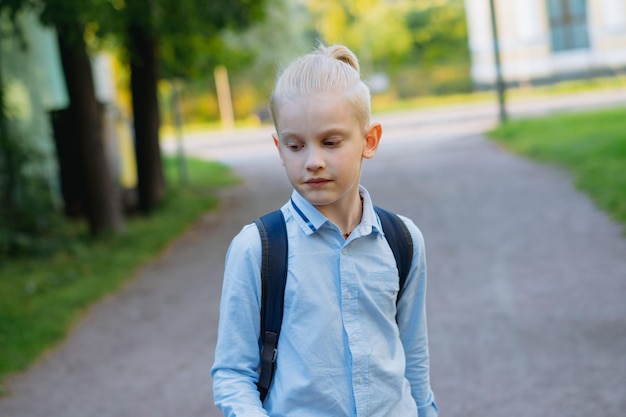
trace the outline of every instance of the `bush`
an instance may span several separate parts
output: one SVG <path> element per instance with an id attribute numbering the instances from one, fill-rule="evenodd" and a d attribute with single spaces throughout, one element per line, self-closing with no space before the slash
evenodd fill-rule
<path id="1" fill-rule="evenodd" d="M 11 256 L 20 256 L 26 254 L 38 254 L 48 251 L 55 246 L 55 235 L 59 228 L 60 216 L 54 202 L 53 194 L 48 181 L 45 177 L 37 168 L 42 163 L 42 156 L 28 145 L 26 141 L 11 132 L 6 126 L 0 134 L 0 187 L 3 202 L 0 206 L 0 259 Z"/>
<path id="2" fill-rule="evenodd" d="M 201 215 L 217 207 L 218 203 L 216 189 L 236 184 L 237 180 L 227 166 L 220 164 L 190 159 L 188 163 L 190 180 L 188 184 L 182 186 L 177 184 L 177 160 L 165 157 L 164 166 L 170 185 L 164 202 L 150 217 L 134 216 L 128 217 L 126 232 L 120 235 L 108 235 L 94 238 L 89 235 L 86 222 L 63 221 L 58 240 L 64 244 L 45 256 L 13 258 L 5 262 L 0 262 L 0 396 L 2 392 L 1 380 L 8 374 L 25 369 L 45 350 L 62 340 L 75 321 L 80 318 L 89 306 L 106 295 L 119 289 L 130 280 L 141 266 L 153 259 L 174 239 L 199 219 Z"/>

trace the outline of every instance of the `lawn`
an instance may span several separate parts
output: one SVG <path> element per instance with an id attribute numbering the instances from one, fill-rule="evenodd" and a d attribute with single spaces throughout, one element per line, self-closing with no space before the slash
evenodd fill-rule
<path id="1" fill-rule="evenodd" d="M 572 175 L 578 188 L 589 194 L 598 206 L 626 228 L 626 107 L 614 109 L 572 114 L 564 114 L 534 119 L 511 121 L 489 132 L 489 136 L 511 150 L 543 162 L 557 164 L 566 168 Z"/>
<path id="2" fill-rule="evenodd" d="M 83 316 L 88 307 L 104 296 L 118 290 L 134 276 L 140 267 L 156 257 L 170 243 L 196 221 L 203 214 L 218 207 L 217 189 L 237 182 L 229 168 L 221 164 L 191 159 L 187 161 L 189 180 L 186 185 L 180 185 L 176 160 L 167 157 L 164 166 L 169 185 L 166 199 L 162 207 L 149 217 L 135 216 L 127 219 L 126 232 L 118 236 L 109 236 L 95 240 L 90 238 L 85 223 L 65 223 L 59 238 L 60 244 L 57 250 L 44 256 L 7 260 L 0 264 L 0 381 L 9 374 L 26 368 L 44 351 L 62 340 L 76 321 Z"/>

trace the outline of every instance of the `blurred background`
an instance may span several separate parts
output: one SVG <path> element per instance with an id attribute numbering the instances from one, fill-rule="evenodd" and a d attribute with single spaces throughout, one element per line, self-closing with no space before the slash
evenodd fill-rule
<path id="1" fill-rule="evenodd" d="M 371 86 L 373 111 L 381 116 L 411 110 L 472 103 L 499 103 L 503 138 L 523 131 L 538 139 L 537 131 L 550 133 L 544 144 L 556 136 L 570 137 L 583 131 L 570 118 L 548 129 L 543 125 L 506 128 L 508 100 L 600 90 L 622 91 L 626 85 L 626 0 L 107 0 L 0 0 L 0 377 L 27 367 L 38 354 L 63 337 L 79 311 L 117 287 L 204 213 L 217 205 L 214 189 L 238 183 L 226 166 L 185 158 L 182 141 L 189 133 L 210 131 L 214 137 L 239 129 L 272 125 L 266 105 L 278 70 L 293 59 L 313 49 L 318 42 L 345 44 L 359 56 L 363 79 Z M 591 170 L 611 166 L 611 173 L 597 177 L 601 186 L 618 179 L 607 193 L 594 183 L 588 186 L 606 200 L 602 208 L 616 208 L 616 219 L 625 222 L 623 113 L 618 111 L 581 122 L 591 130 L 585 134 L 610 138 L 596 127 L 611 128 L 612 147 L 582 136 L 575 148 L 564 140 L 554 154 L 561 157 L 568 148 L 578 157 L 592 154 L 598 157 Z M 590 142 L 602 145 L 593 154 Z M 520 147 L 534 152 L 533 144 Z M 621 158 L 605 162 L 620 152 Z"/>
<path id="2" fill-rule="evenodd" d="M 68 216 L 86 216 L 93 234 L 121 228 L 123 215 L 119 209 L 136 207 L 146 215 L 160 203 L 165 189 L 159 145 L 163 137 L 176 137 L 184 126 L 187 131 L 257 125 L 270 122 L 266 105 L 277 70 L 296 56 L 311 50 L 317 42 L 346 44 L 360 57 L 363 76 L 373 90 L 373 111 L 380 112 L 444 103 L 493 98 L 484 92 L 497 86 L 503 103 L 503 88 L 515 89 L 514 95 L 567 80 L 583 80 L 578 85 L 566 84 L 564 90 L 595 84 L 622 85 L 626 63 L 626 2 L 622 0 L 530 0 L 526 1 L 400 0 L 261 0 L 231 1 L 157 0 L 139 3 L 122 0 L 45 0 L 40 2 L 2 0 L 1 98 L 2 164 L 1 169 L 5 220 L 0 236 L 0 253 L 18 249 L 4 228 L 16 226 L 17 213 L 34 205 L 62 207 Z"/>

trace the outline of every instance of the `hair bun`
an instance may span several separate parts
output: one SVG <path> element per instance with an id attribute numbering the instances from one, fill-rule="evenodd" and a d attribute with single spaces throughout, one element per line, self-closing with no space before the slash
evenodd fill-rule
<path id="1" fill-rule="evenodd" d="M 270 107 L 275 123 L 279 116 L 279 108 L 290 99 L 306 97 L 312 94 L 321 93 L 345 94 L 348 100 L 354 108 L 355 116 L 365 129 L 369 124 L 371 109 L 369 88 L 360 78 L 360 67 L 356 55 L 345 46 L 339 44 L 328 47 L 320 42 L 315 50 L 297 59 L 287 66 L 278 76 L 270 101 Z"/>
<path id="2" fill-rule="evenodd" d="M 325 46 L 321 43 L 318 47 L 318 50 L 324 55 L 336 59 L 345 63 L 352 67 L 357 73 L 360 73 L 360 67 L 356 55 L 349 49 L 346 46 L 342 45 Z"/>

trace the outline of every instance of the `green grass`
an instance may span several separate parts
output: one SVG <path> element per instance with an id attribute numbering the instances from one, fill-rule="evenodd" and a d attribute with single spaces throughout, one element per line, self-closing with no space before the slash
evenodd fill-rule
<path id="1" fill-rule="evenodd" d="M 90 238 L 85 223 L 65 223 L 60 239 L 63 243 L 62 247 L 47 256 L 4 261 L 0 266 L 0 380 L 11 373 L 25 369 L 44 351 L 62 340 L 72 326 L 84 313 L 88 307 L 106 295 L 118 290 L 134 276 L 140 267 L 156 257 L 174 239 L 207 212 L 218 207 L 217 188 L 235 184 L 237 180 L 225 165 L 188 159 L 189 183 L 181 186 L 177 174 L 177 160 L 167 157 L 163 166 L 170 185 L 164 204 L 150 217 L 135 217 L 127 219 L 126 232 L 118 236 L 108 236 L 97 239 Z"/>
<path id="2" fill-rule="evenodd" d="M 497 99 L 495 91 L 488 90 L 468 93 L 451 94 L 432 96 L 425 96 L 401 100 L 381 94 L 372 97 L 372 113 L 385 113 L 395 111 L 404 111 L 427 108 L 433 108 L 452 105 L 492 102 Z M 511 101 L 554 96 L 566 94 L 606 90 L 626 87 L 626 78 L 622 77 L 600 77 L 578 80 L 563 81 L 549 85 L 508 88 L 506 92 L 506 100 Z"/>
<path id="3" fill-rule="evenodd" d="M 544 162 L 557 164 L 566 168 L 571 172 L 578 187 L 591 196 L 598 206 L 626 228 L 626 108 L 615 109 L 573 114 L 565 114 L 535 119 L 513 121 L 503 125 L 488 133 L 491 137 L 513 151 Z"/>

